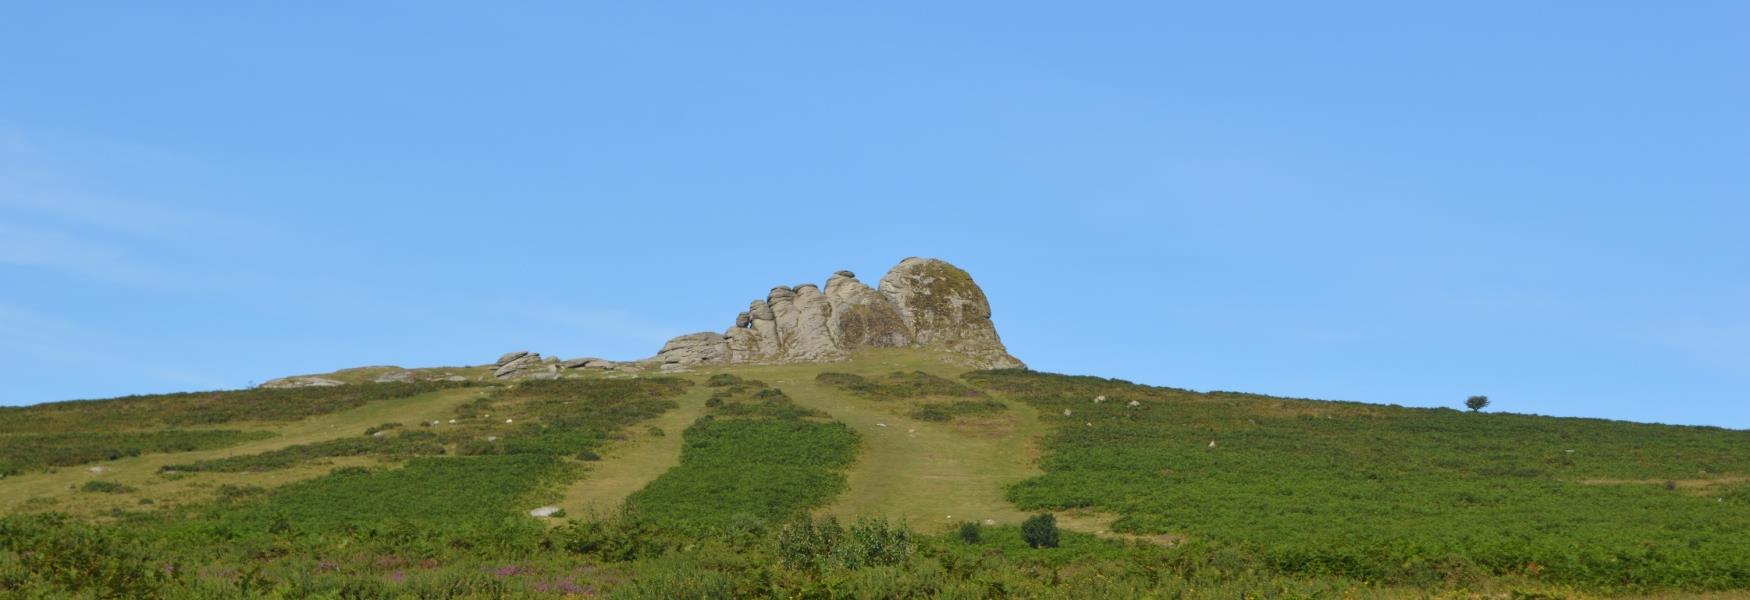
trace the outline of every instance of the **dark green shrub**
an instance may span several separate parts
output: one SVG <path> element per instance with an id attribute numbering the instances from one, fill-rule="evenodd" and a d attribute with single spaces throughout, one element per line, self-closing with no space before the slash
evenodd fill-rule
<path id="1" fill-rule="evenodd" d="M 1478 395 L 1471 396 L 1465 401 L 1465 405 L 1471 412 L 1477 412 L 1488 406 L 1491 403 L 1487 396 Z"/>
<path id="2" fill-rule="evenodd" d="M 400 423 L 397 422 L 393 423 L 384 423 L 373 427 L 369 427 L 364 431 L 364 435 L 369 436 L 373 435 L 377 433 L 399 428 L 404 426 Z"/>
<path id="3" fill-rule="evenodd" d="M 589 449 L 585 449 L 578 452 L 575 457 L 580 460 L 589 461 L 599 461 L 602 457 L 597 453 Z"/>
<path id="4" fill-rule="evenodd" d="M 706 385 L 709 387 L 725 387 L 739 385 L 743 383 L 743 379 L 735 375 L 725 373 L 713 375 L 707 379 Z"/>
<path id="5" fill-rule="evenodd" d="M 1041 513 L 1025 520 L 1022 525 L 1021 531 L 1023 540 L 1032 548 L 1056 548 L 1059 544 L 1059 532 L 1054 516 L 1049 513 Z"/>
<path id="6" fill-rule="evenodd" d="M 958 529 L 958 536 L 965 544 L 976 544 L 980 542 L 982 537 L 982 527 L 979 523 L 969 521 L 961 523 Z"/>
<path id="7" fill-rule="evenodd" d="M 136 488 L 115 482 L 100 480 L 93 480 L 85 483 L 79 489 L 84 492 L 117 494 L 136 491 Z"/>

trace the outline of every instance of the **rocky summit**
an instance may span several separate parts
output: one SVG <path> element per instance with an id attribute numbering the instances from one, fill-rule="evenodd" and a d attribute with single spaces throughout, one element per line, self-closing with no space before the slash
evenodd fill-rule
<path id="1" fill-rule="evenodd" d="M 988 298 L 966 271 L 939 259 L 913 257 L 905 259 L 882 276 L 876 289 L 860 282 L 851 271 L 838 271 L 826 280 L 824 289 L 812 283 L 773 287 L 764 300 L 754 300 L 725 333 L 701 332 L 670 339 L 653 359 L 664 370 L 679 370 L 697 366 L 746 363 L 811 362 L 840 360 L 859 348 L 916 347 L 939 350 L 965 357 L 974 366 L 982 368 L 1019 368 L 1025 365 L 1007 352 L 993 324 Z"/>

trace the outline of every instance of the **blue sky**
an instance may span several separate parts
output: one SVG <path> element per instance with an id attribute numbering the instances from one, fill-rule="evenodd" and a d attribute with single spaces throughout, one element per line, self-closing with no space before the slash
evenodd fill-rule
<path id="1" fill-rule="evenodd" d="M 370 364 L 479 364 L 515 348 L 568 356 L 646 357 L 671 335 L 728 327 L 736 312 L 773 285 L 817 281 L 844 267 L 871 281 L 906 255 L 940 256 L 969 270 L 992 297 L 997 324 L 1013 352 L 1036 368 L 1176 386 L 1423 406 L 1457 406 L 1467 394 L 1490 394 L 1498 410 L 1750 428 L 1750 32 L 1750 4 L 1739 2 L 1131 4 L 828 3 L 638 6 L 404 2 L 337 5 L 11 3 L 0 9 L 0 362 L 1 404 L 246 385 L 282 375 Z"/>

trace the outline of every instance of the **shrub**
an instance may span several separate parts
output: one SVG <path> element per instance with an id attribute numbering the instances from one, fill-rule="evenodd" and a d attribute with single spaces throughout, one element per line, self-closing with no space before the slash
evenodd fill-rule
<path id="1" fill-rule="evenodd" d="M 576 455 L 577 459 L 585 461 L 599 461 L 602 457 L 597 453 L 588 449 L 579 451 Z"/>
<path id="2" fill-rule="evenodd" d="M 364 435 L 369 436 L 373 435 L 377 433 L 399 428 L 403 427 L 402 423 L 395 422 L 390 423 L 384 423 L 373 427 L 369 427 L 364 431 Z"/>
<path id="3" fill-rule="evenodd" d="M 133 487 L 109 481 L 99 480 L 86 481 L 79 489 L 84 492 L 117 494 L 137 491 Z"/>
<path id="4" fill-rule="evenodd" d="M 1478 395 L 1468 397 L 1464 404 L 1471 412 L 1477 412 L 1485 408 L 1490 404 L 1490 400 L 1486 396 Z"/>
<path id="5" fill-rule="evenodd" d="M 647 434 L 654 437 L 663 437 L 667 434 L 662 428 L 652 425 L 647 428 Z"/>
<path id="6" fill-rule="evenodd" d="M 1032 548 L 1056 548 L 1059 544 L 1059 532 L 1054 516 L 1049 513 L 1040 513 L 1024 521 L 1021 530 L 1023 540 Z"/>
<path id="7" fill-rule="evenodd" d="M 976 544 L 981 541 L 982 533 L 982 526 L 978 523 L 969 521 L 961 523 L 958 529 L 959 538 L 966 544 Z"/>
<path id="8" fill-rule="evenodd" d="M 709 387 L 725 387 L 739 385 L 745 381 L 736 375 L 728 374 L 717 374 L 711 376 L 705 384 Z"/>

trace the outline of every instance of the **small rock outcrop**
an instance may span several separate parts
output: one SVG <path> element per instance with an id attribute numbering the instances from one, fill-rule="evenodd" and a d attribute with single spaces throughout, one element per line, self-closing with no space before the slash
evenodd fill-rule
<path id="1" fill-rule="evenodd" d="M 722 334 L 706 332 L 685 335 L 669 340 L 653 359 L 664 370 L 681 370 L 700 365 L 771 362 L 810 362 L 839 360 L 858 349 L 878 347 L 926 347 L 952 352 L 969 358 L 975 366 L 990 368 L 1024 367 L 1023 363 L 1008 354 L 993 325 L 988 299 L 965 271 L 938 259 L 907 258 L 881 278 L 879 289 L 866 286 L 851 271 L 839 271 L 827 279 L 824 292 L 814 283 L 774 287 L 764 300 L 752 300 L 747 311 L 736 315 L 733 326 Z"/>
<path id="2" fill-rule="evenodd" d="M 294 376 L 270 380 L 259 385 L 260 388 L 293 388 L 338 386 L 345 384 L 341 381 L 328 378 L 312 376 Z"/>

